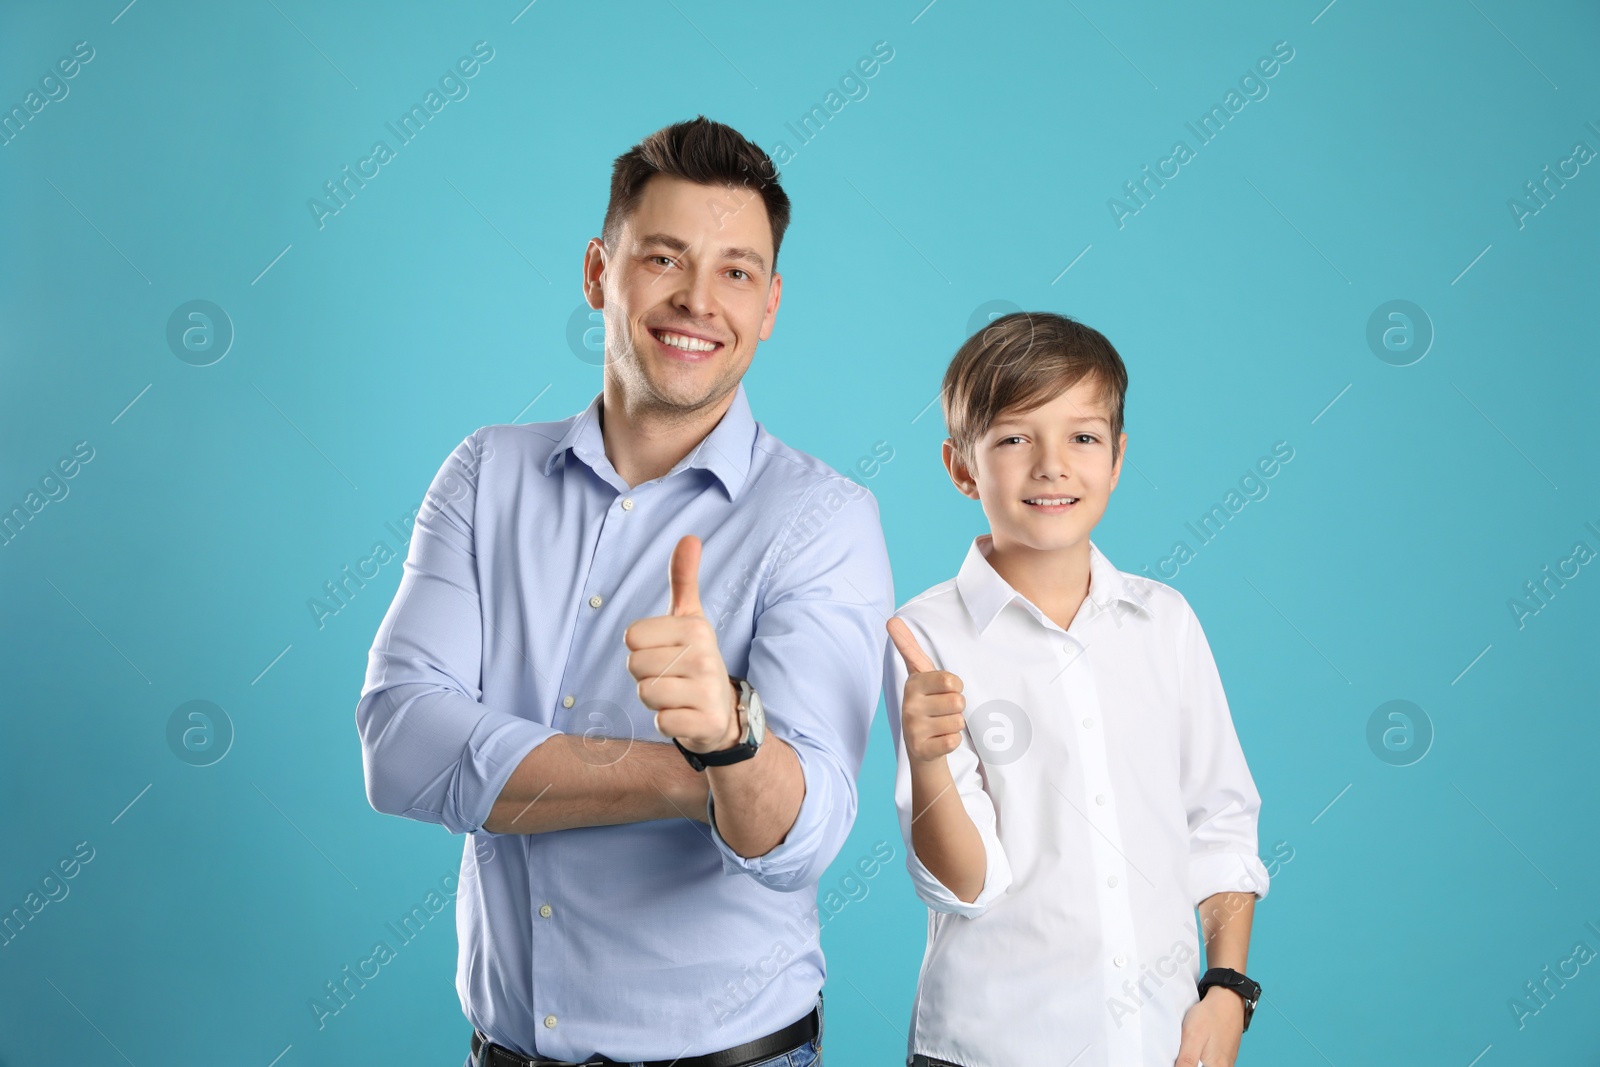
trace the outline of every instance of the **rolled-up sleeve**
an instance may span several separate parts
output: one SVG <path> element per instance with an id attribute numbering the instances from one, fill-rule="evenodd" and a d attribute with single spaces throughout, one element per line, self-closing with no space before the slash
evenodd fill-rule
<path id="1" fill-rule="evenodd" d="M 979 757 L 966 730 L 961 731 L 959 746 L 946 756 L 955 787 L 968 815 L 978 831 L 985 850 L 985 880 L 979 895 L 970 903 L 961 900 L 928 869 L 916 854 L 912 833 L 913 813 L 909 755 L 904 742 L 901 717 L 903 695 L 908 673 L 904 660 L 892 643 L 886 646 L 882 672 L 884 699 L 897 761 L 895 799 L 901 832 L 906 846 L 906 865 L 917 896 L 933 910 L 974 918 L 986 912 L 994 900 L 1009 888 L 1014 877 L 998 835 L 995 807 L 982 782 Z M 923 649 L 932 651 L 937 646 L 915 622 L 901 615 Z"/>
<path id="2" fill-rule="evenodd" d="M 794 892 L 817 883 L 846 840 L 857 812 L 857 783 L 878 701 L 880 657 L 888 636 L 883 625 L 893 607 L 893 584 L 876 499 L 861 485 L 836 474 L 808 491 L 769 563 L 763 593 L 759 598 L 745 677 L 761 696 L 769 733 L 786 741 L 798 756 L 805 787 L 800 809 L 784 840 L 762 856 L 745 858 L 731 848 L 716 829 L 714 800 L 708 800 L 711 834 L 728 874 L 746 873 L 771 889 Z"/>
<path id="3" fill-rule="evenodd" d="M 1269 889 L 1269 876 L 1257 853 L 1257 829 L 1260 799 L 1238 740 L 1216 664 L 1201 625 L 1185 599 L 1180 638 L 1181 719 L 1180 724 L 1180 780 L 1189 829 L 1189 895 L 1196 905 L 1217 892 L 1250 892 L 1263 899 Z"/>
<path id="4" fill-rule="evenodd" d="M 481 702 L 483 620 L 481 616 L 474 528 L 477 496 L 483 465 L 492 455 L 479 430 L 456 446 L 436 475 L 416 519 L 400 584 L 371 647 L 365 681 L 356 710 L 368 801 L 379 812 L 442 825 L 457 835 L 480 830 L 502 788 L 520 762 L 534 747 L 559 731 Z"/>

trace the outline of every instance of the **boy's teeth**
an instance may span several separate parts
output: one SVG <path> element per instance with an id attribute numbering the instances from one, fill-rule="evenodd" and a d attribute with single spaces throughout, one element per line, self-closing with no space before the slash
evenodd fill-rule
<path id="1" fill-rule="evenodd" d="M 664 343 L 688 351 L 711 351 L 717 347 L 716 343 L 709 342 L 664 331 L 659 331 L 656 336 Z"/>
<path id="2" fill-rule="evenodd" d="M 1033 498 L 1024 500 L 1026 503 L 1052 505 L 1067 503 L 1076 502 L 1078 498 L 1072 497 L 1061 497 L 1059 498 Z"/>

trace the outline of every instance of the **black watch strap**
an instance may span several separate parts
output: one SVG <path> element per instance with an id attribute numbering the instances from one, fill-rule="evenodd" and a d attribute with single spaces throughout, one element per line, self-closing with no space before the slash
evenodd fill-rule
<path id="1" fill-rule="evenodd" d="M 1202 999 L 1211 986 L 1222 986 L 1238 994 L 1244 1002 L 1244 1021 L 1243 1030 L 1248 1030 L 1253 1014 L 1261 993 L 1261 986 L 1239 971 L 1228 968 L 1215 967 L 1207 970 L 1198 983 L 1198 994 Z"/>
<path id="2" fill-rule="evenodd" d="M 695 753 L 685 747 L 674 737 L 673 742 L 695 771 L 701 771 L 710 766 L 724 766 L 744 761 L 757 755 L 757 746 L 742 741 L 726 749 L 703 753 Z"/>

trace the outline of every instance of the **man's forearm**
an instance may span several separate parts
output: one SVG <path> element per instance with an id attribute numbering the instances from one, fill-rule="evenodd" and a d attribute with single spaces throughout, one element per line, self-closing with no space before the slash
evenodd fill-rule
<path id="1" fill-rule="evenodd" d="M 624 739 L 595 739 L 562 733 L 539 744 L 521 762 L 494 803 L 483 828 L 493 833 L 536 833 L 583 826 L 609 825 L 683 817 L 704 821 L 708 787 L 673 745 Z"/>
<path id="2" fill-rule="evenodd" d="M 764 855 L 783 842 L 796 821 L 806 792 L 804 774 L 793 748 L 781 739 L 769 733 L 754 756 L 741 762 L 720 767 L 710 766 L 703 772 L 714 800 L 716 827 L 723 840 L 738 854 L 748 859 Z"/>
<path id="3" fill-rule="evenodd" d="M 1208 967 L 1223 967 L 1245 973 L 1256 895 L 1248 892 L 1222 892 L 1211 895 L 1200 903 L 1200 913 Z"/>
<path id="4" fill-rule="evenodd" d="M 923 866 L 960 900 L 970 904 L 979 896 L 986 882 L 986 849 L 980 834 L 967 812 L 945 759 L 911 763 L 912 807 L 912 847 Z"/>

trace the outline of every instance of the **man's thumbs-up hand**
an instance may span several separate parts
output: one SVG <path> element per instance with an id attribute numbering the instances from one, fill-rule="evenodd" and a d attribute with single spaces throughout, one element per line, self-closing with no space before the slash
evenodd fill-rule
<path id="1" fill-rule="evenodd" d="M 958 747 L 964 725 L 965 701 L 961 679 L 951 672 L 939 670 L 920 646 L 907 624 L 895 616 L 887 622 L 888 633 L 905 662 L 908 670 L 901 707 L 902 734 L 908 755 L 912 761 L 924 763 L 941 760 Z"/>
<path id="2" fill-rule="evenodd" d="M 735 708 L 738 690 L 728 674 L 713 626 L 703 613 L 697 584 L 702 543 L 690 534 L 676 544 L 669 565 L 669 614 L 637 620 L 624 631 L 625 644 L 630 650 L 626 667 L 636 680 L 640 701 L 654 712 L 657 731 L 697 753 L 725 750 L 741 738 Z"/>

